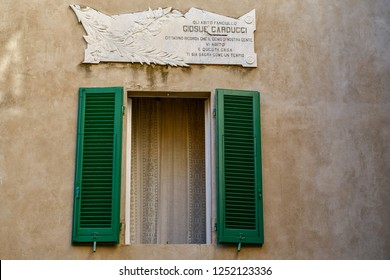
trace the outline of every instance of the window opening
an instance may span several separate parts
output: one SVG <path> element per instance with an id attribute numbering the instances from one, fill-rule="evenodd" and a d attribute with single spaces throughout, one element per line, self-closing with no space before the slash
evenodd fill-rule
<path id="1" fill-rule="evenodd" d="M 127 106 L 131 106 L 131 132 L 128 140 L 131 144 L 130 161 L 130 192 L 128 198 L 130 202 L 128 209 L 130 217 L 129 237 L 130 243 L 153 244 L 200 244 L 208 242 L 207 229 L 206 185 L 206 156 L 205 103 L 209 100 L 202 98 L 162 98 L 132 97 Z"/>

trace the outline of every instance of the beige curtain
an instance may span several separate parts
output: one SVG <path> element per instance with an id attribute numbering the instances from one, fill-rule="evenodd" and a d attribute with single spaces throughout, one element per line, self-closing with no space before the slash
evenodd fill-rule
<path id="1" fill-rule="evenodd" d="M 205 223 L 205 148 L 204 125 L 204 100 L 200 99 L 156 98 L 133 98 L 132 103 L 133 118 L 132 126 L 131 215 L 131 242 L 146 244 L 198 244 L 206 242 Z"/>

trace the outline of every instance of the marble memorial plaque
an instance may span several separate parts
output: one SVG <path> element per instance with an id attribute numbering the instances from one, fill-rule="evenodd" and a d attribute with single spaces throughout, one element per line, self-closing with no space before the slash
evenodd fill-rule
<path id="1" fill-rule="evenodd" d="M 89 7 L 81 7 L 77 5 L 70 5 L 78 19 L 82 24 L 87 34 L 84 38 L 87 43 L 84 58 L 84 63 L 114 62 L 125 62 L 180 66 L 187 66 L 191 64 L 206 64 L 239 65 L 246 67 L 257 67 L 257 57 L 254 51 L 254 32 L 256 28 L 256 22 L 255 9 L 237 19 L 193 8 L 184 14 L 177 10 L 170 8 L 161 8 L 154 10 L 150 9 L 142 12 L 114 15 L 106 15 Z"/>

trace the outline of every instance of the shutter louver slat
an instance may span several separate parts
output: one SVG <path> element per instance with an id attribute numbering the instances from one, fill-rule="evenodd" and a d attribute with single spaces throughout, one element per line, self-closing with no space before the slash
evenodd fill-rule
<path id="1" fill-rule="evenodd" d="M 104 96 L 101 94 L 91 94 L 86 97 L 86 108 L 84 132 L 84 148 L 82 173 L 83 187 L 81 191 L 80 224 L 80 228 L 88 228 L 92 227 L 111 228 L 111 217 L 112 191 L 111 191 L 113 156 L 114 119 L 115 103 L 112 101 L 115 100 L 115 93 L 111 93 Z M 104 135 L 110 137 L 104 142 L 100 141 L 98 142 L 89 135 Z M 104 188 L 102 189 L 93 188 L 97 185 Z M 96 169 L 96 165 L 102 165 Z M 89 162 L 93 159 L 94 163 Z"/>
<path id="2" fill-rule="evenodd" d="M 121 115 L 123 88 L 89 88 L 80 90 L 79 127 L 76 174 L 76 189 L 78 189 L 78 197 L 75 197 L 73 238 L 73 243 L 95 242 L 118 243 L 119 239 L 120 165 L 121 146 L 120 142 L 122 122 Z"/>
<path id="3" fill-rule="evenodd" d="M 255 229 L 256 224 L 255 203 L 254 177 L 255 173 L 253 161 L 254 150 L 253 135 L 253 118 L 252 97 L 241 97 L 238 103 L 237 96 L 225 95 L 224 102 L 224 117 L 225 121 L 224 125 L 225 155 L 225 178 L 226 214 L 226 227 L 230 229 Z M 237 180 L 243 177 L 246 178 L 249 184 L 243 186 L 237 184 Z M 243 188 L 247 188 L 245 195 L 240 197 L 236 195 Z"/>

